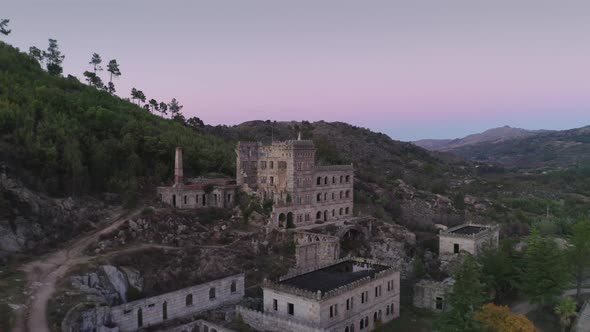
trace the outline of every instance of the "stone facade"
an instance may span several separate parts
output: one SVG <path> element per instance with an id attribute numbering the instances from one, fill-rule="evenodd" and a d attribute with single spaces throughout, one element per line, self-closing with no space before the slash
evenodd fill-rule
<path id="1" fill-rule="evenodd" d="M 244 284 L 244 274 L 238 274 L 176 291 L 111 307 L 105 306 L 96 308 L 82 312 L 80 320 L 72 318 L 65 324 L 70 332 L 90 332 L 104 327 L 113 328 L 118 328 L 120 332 L 135 331 L 140 329 L 158 325 L 168 320 L 184 317 L 214 309 L 226 305 L 236 304 L 243 298 L 245 289 Z"/>
<path id="2" fill-rule="evenodd" d="M 175 173 L 173 186 L 157 187 L 157 193 L 161 201 L 174 207 L 183 209 L 188 208 L 193 209 L 214 207 L 221 208 L 232 208 L 235 204 L 235 195 L 238 188 L 234 180 L 226 178 L 205 179 L 203 178 L 193 179 L 185 183 L 183 174 L 182 157 L 182 152 L 181 148 L 177 148 L 175 158 Z"/>
<path id="3" fill-rule="evenodd" d="M 439 234 L 439 256 L 442 261 L 452 260 L 456 256 L 462 251 L 466 251 L 473 255 L 477 255 L 487 246 L 497 248 L 499 244 L 499 227 L 487 225 L 469 224 L 464 224 L 444 230 L 441 230 Z"/>
<path id="4" fill-rule="evenodd" d="M 327 264 L 340 258 L 340 239 L 335 236 L 326 235 L 322 234 L 297 231 L 293 233 L 294 239 L 296 243 L 296 269 L 307 269 Z"/>
<path id="5" fill-rule="evenodd" d="M 239 142 L 236 151 L 237 157 L 236 166 L 237 184 L 256 193 L 262 199 L 271 199 L 275 202 L 271 220 L 272 227 L 286 227 L 288 223 L 292 223 L 295 227 L 314 223 L 347 219 L 353 216 L 353 190 L 354 174 L 352 165 L 320 166 L 315 164 L 315 155 L 316 151 L 313 141 L 298 139 L 264 145 L 259 142 Z"/>
<path id="6" fill-rule="evenodd" d="M 454 283 L 454 278 L 448 278 L 441 282 L 430 280 L 421 280 L 414 285 L 413 303 L 414 307 L 427 309 L 435 311 L 444 311 L 448 309 L 448 306 L 445 301 L 448 294 L 452 291 L 452 287 Z"/>
<path id="7" fill-rule="evenodd" d="M 399 316 L 399 296 L 400 276 L 398 271 L 373 260 L 354 258 L 339 259 L 325 266 L 321 266 L 309 271 L 299 271 L 283 277 L 277 282 L 265 281 L 263 287 L 263 313 L 255 313 L 247 312 L 243 317 L 246 322 L 259 330 L 272 331 L 368 331 Z"/>
<path id="8" fill-rule="evenodd" d="M 201 319 L 195 321 L 182 325 L 161 331 L 162 332 L 233 332 L 235 331 L 217 324 Z"/>

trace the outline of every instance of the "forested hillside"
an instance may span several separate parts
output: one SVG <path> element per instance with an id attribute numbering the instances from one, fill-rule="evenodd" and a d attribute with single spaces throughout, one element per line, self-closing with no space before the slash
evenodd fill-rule
<path id="1" fill-rule="evenodd" d="M 130 102 L 81 83 L 73 77 L 64 78 L 50 75 L 42 69 L 36 60 L 7 44 L 0 42 L 0 162 L 17 174 L 28 186 L 40 191 L 45 191 L 54 196 L 74 196 L 87 193 L 108 192 L 125 193 L 127 197 L 134 197 L 141 186 L 159 184 L 171 178 L 173 163 L 174 146 L 183 146 L 185 153 L 185 165 L 188 171 L 198 175 L 215 172 L 231 175 L 234 171 L 234 159 L 233 146 L 212 135 L 197 132 L 174 120 L 164 119 L 156 116 Z"/>

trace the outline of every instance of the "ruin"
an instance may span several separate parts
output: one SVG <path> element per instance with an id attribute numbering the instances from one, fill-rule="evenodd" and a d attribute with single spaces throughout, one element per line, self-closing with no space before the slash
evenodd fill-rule
<path id="1" fill-rule="evenodd" d="M 170 320 L 189 316 L 224 306 L 237 304 L 244 296 L 245 289 L 244 284 L 244 274 L 242 273 L 156 296 L 126 303 L 116 306 L 97 306 L 89 310 L 84 310 L 75 314 L 76 309 L 68 313 L 62 324 L 62 329 L 71 332 L 88 332 L 97 331 L 126 332 L 135 331 L 145 328 L 158 325 Z"/>
<path id="2" fill-rule="evenodd" d="M 300 270 L 282 277 L 277 281 L 265 280 L 263 284 L 263 312 L 238 306 L 237 311 L 248 324 L 257 330 L 268 331 L 342 331 L 346 332 L 363 331 L 371 331 L 382 324 L 399 317 L 399 309 L 400 273 L 393 268 L 375 260 L 356 258 L 344 258 L 307 270 Z"/>
<path id="3" fill-rule="evenodd" d="M 421 280 L 414 285 L 413 305 L 418 308 L 422 308 L 440 312 L 447 310 L 449 308 L 446 302 L 446 298 L 451 291 L 455 281 L 453 278 L 448 278 L 442 281 L 427 280 L 425 279 Z"/>
<path id="4" fill-rule="evenodd" d="M 439 256 L 442 261 L 448 261 L 452 259 L 463 251 L 467 252 L 473 255 L 478 255 L 485 247 L 497 248 L 499 244 L 499 227 L 491 225 L 471 224 L 463 224 L 445 230 L 441 230 L 439 234 Z"/>
<path id="5" fill-rule="evenodd" d="M 314 233 L 297 231 L 292 233 L 296 244 L 296 269 L 308 269 L 329 263 L 340 258 L 340 238 L 319 233 Z"/>
<path id="6" fill-rule="evenodd" d="M 317 151 L 312 140 L 301 140 L 300 136 L 297 140 L 290 140 L 282 142 L 273 142 L 269 145 L 265 145 L 260 142 L 239 142 L 236 149 L 237 157 L 236 166 L 237 184 L 246 191 L 254 192 L 261 200 L 271 200 L 275 203 L 270 222 L 273 227 L 286 228 L 324 222 L 345 220 L 353 216 L 353 192 L 354 170 L 352 165 L 336 165 L 328 166 L 316 165 L 315 155 Z"/>
<path id="7" fill-rule="evenodd" d="M 214 207 L 221 208 L 232 208 L 235 204 L 235 195 L 238 188 L 234 180 L 227 178 L 220 178 L 206 179 L 204 178 L 190 179 L 185 184 L 182 157 L 182 149 L 177 146 L 175 154 L 175 162 L 174 183 L 172 186 L 158 187 L 157 192 L 161 201 L 174 207 L 183 209 L 188 208 L 194 209 Z"/>

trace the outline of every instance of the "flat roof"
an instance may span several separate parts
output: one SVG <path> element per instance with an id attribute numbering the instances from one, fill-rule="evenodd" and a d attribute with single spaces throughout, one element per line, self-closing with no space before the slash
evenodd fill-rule
<path id="1" fill-rule="evenodd" d="M 488 229 L 488 227 L 469 225 L 463 225 L 465 226 L 452 230 L 450 230 L 449 233 L 458 234 L 470 235 L 477 234 L 484 231 Z"/>
<path id="2" fill-rule="evenodd" d="M 389 268 L 388 266 L 373 264 L 367 267 L 361 267 L 366 264 L 350 260 L 310 272 L 281 281 L 279 284 L 288 285 L 297 288 L 313 292 L 321 291 L 322 293 L 330 291 L 346 285 L 364 278 L 368 276 L 372 278 L 379 272 L 383 271 Z"/>

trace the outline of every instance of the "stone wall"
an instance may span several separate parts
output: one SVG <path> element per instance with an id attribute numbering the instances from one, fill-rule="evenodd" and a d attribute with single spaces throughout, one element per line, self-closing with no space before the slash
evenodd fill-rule
<path id="1" fill-rule="evenodd" d="M 338 237 L 321 234 L 302 232 L 294 232 L 294 239 L 296 243 L 296 269 L 307 269 L 311 267 L 322 265 L 332 262 L 340 258 L 340 240 Z"/>
<path id="2" fill-rule="evenodd" d="M 442 311 L 447 309 L 447 306 L 445 302 L 448 295 L 452 288 L 454 281 L 452 278 L 448 278 L 441 282 L 429 280 L 422 280 L 415 284 L 413 298 L 413 305 L 418 308 L 422 308 L 437 311 Z M 439 299 L 437 308 L 437 298 Z"/>
<path id="3" fill-rule="evenodd" d="M 177 208 L 188 208 L 192 209 L 213 207 L 224 208 L 229 208 L 235 206 L 235 194 L 237 187 L 232 185 L 226 186 L 214 187 L 210 193 L 206 193 L 202 186 L 188 185 L 179 185 L 181 186 L 167 187 L 158 187 L 157 192 L 159 197 L 162 202 Z"/>
<path id="4" fill-rule="evenodd" d="M 244 297 L 244 273 L 232 276 L 145 299 L 135 301 L 112 307 L 99 307 L 82 313 L 82 323 L 72 323 L 70 331 L 90 332 L 89 327 L 97 328 L 104 325 L 116 325 L 121 332 L 134 331 L 143 328 L 160 324 L 167 320 L 183 317 L 213 309 L 225 305 L 238 303 Z"/>
<path id="5" fill-rule="evenodd" d="M 204 320 L 200 319 L 183 325 L 160 331 L 163 332 L 233 332 L 235 331 L 214 323 Z"/>
<path id="6" fill-rule="evenodd" d="M 236 311 L 248 325 L 259 331 L 302 332 L 320 332 L 325 331 L 315 324 L 307 322 L 299 321 L 292 319 L 286 319 L 270 313 L 265 313 L 238 306 L 237 305 Z"/>

